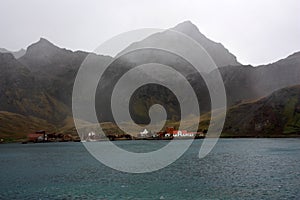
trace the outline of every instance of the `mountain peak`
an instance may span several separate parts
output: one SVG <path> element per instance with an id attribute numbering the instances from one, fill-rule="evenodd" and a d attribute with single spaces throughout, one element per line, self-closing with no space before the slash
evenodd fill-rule
<path id="1" fill-rule="evenodd" d="M 196 25 L 189 21 L 185 21 L 163 32 L 153 34 L 142 40 L 134 43 L 127 47 L 123 52 L 129 51 L 130 49 L 139 48 L 151 45 L 151 46 L 156 43 L 160 43 L 160 47 L 162 45 L 168 48 L 172 47 L 174 49 L 178 48 L 182 48 L 178 43 L 178 37 L 174 37 L 174 34 L 170 34 L 169 30 L 173 30 L 184 34 L 188 36 L 203 47 L 207 52 L 213 60 L 218 67 L 228 66 L 229 65 L 233 66 L 240 65 L 237 60 L 235 56 L 231 53 L 221 44 L 213 41 L 209 39 L 204 35 L 200 32 Z M 189 54 L 195 56 L 195 58 L 199 59 L 199 55 L 191 50 L 190 50 Z"/>
<path id="2" fill-rule="evenodd" d="M 180 23 L 173 28 L 174 30 L 181 31 L 196 31 L 200 32 L 197 26 L 190 21 L 188 20 L 186 21 L 185 21 L 181 23 Z"/>
<path id="3" fill-rule="evenodd" d="M 197 26 L 190 21 L 189 20 L 182 22 L 175 26 L 176 27 L 170 28 L 176 31 L 180 32 L 192 37 L 193 39 L 193 36 L 197 35 L 197 36 L 202 38 L 206 40 L 207 40 L 206 36 L 200 32 Z"/>
<path id="4" fill-rule="evenodd" d="M 172 28 L 174 30 L 182 33 L 187 35 L 192 38 L 196 41 L 203 46 L 203 47 L 209 54 L 215 62 L 217 66 L 221 67 L 222 66 L 226 66 L 230 65 L 234 66 L 239 64 L 235 56 L 228 51 L 222 44 L 212 41 L 199 31 L 198 27 L 190 21 L 188 20 L 178 24 L 178 25 Z"/>
<path id="5" fill-rule="evenodd" d="M 177 26 L 193 26 L 197 27 L 189 20 L 185 20 L 187 21 L 184 21 L 178 24 Z"/>
<path id="6" fill-rule="evenodd" d="M 27 49 L 25 56 L 34 57 L 41 57 L 45 58 L 45 56 L 49 56 L 54 55 L 61 51 L 61 49 L 46 39 L 44 38 L 40 38 L 39 41 L 36 42 L 30 45 Z"/>
<path id="7" fill-rule="evenodd" d="M 59 48 L 57 47 L 52 43 L 48 40 L 42 37 L 41 37 L 38 42 L 34 43 L 27 48 L 29 48 L 33 46 L 37 46 L 48 47 L 46 46 L 50 47 L 54 47 Z"/>

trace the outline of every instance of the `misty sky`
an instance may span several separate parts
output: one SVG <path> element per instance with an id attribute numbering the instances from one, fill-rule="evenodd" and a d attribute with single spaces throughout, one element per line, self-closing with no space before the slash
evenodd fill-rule
<path id="1" fill-rule="evenodd" d="M 0 0 L 1 25 L 0 38 L 0 47 L 12 50 L 17 50 L 21 48 L 25 48 L 43 36 L 58 46 L 76 50 L 93 51 L 99 44 L 117 34 L 139 28 L 170 28 L 183 21 L 188 20 L 192 21 L 204 35 L 216 42 L 220 42 L 234 54 L 241 63 L 255 65 L 269 63 L 285 57 L 296 51 L 300 51 L 300 0 L 188 0 L 97 0 L 93 1 L 85 0 L 43 0 Z"/>

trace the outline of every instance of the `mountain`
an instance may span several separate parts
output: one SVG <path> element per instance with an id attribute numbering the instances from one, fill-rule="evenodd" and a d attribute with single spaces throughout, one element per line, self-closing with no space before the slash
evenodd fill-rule
<path id="1" fill-rule="evenodd" d="M 272 137 L 300 137 L 300 85 L 295 85 L 297 86 L 288 87 L 278 90 L 267 96 L 253 101 L 249 101 L 237 104 L 228 108 L 225 122 L 221 137 Z M 207 129 L 210 122 L 210 111 L 201 115 L 198 130 L 201 131 Z M 101 127 L 111 133 L 121 133 L 119 128 L 114 123 L 100 123 Z M 165 127 L 171 126 L 176 127 L 180 125 L 178 121 L 171 120 L 166 122 Z M 190 130 L 194 130 L 198 127 L 193 126 L 194 118 L 193 116 L 191 122 L 189 118 L 184 119 L 186 124 L 191 124 Z M 75 130 L 73 123 L 70 122 L 68 130 Z M 96 126 L 92 124 L 84 125 L 87 130 L 89 126 Z M 130 123 L 126 127 L 130 129 Z M 217 117 L 216 121 L 218 121 Z"/>
<path id="2" fill-rule="evenodd" d="M 300 84 L 300 51 L 286 58 L 270 64 L 255 67 L 251 66 L 231 66 L 223 67 L 219 69 L 224 82 L 225 87 L 227 95 L 228 105 L 230 106 L 245 100 L 256 99 L 267 95 L 273 92 L 282 88 L 288 87 Z M 212 77 L 215 72 L 213 72 L 209 75 Z"/>
<path id="3" fill-rule="evenodd" d="M 35 72 L 43 73 L 52 76 L 50 75 L 56 76 L 70 69 L 77 69 L 80 65 L 85 57 L 86 57 L 88 53 L 79 51 L 75 52 L 55 46 L 54 44 L 44 38 L 40 38 L 40 40 L 33 44 L 28 47 L 26 53 L 18 60 L 30 69 L 30 71 Z"/>
<path id="4" fill-rule="evenodd" d="M 209 80 L 215 80 L 216 73 L 220 73 L 223 79 L 227 97 L 227 106 L 230 107 L 244 101 L 255 100 L 264 96 L 268 95 L 277 90 L 287 87 L 300 84 L 300 51 L 286 58 L 270 64 L 255 67 L 248 65 L 242 65 L 219 67 L 218 72 L 216 70 L 204 75 Z M 159 103 L 165 106 L 169 111 L 170 119 L 179 119 L 179 104 L 176 98 L 168 91 L 165 88 L 157 86 L 146 86 L 139 89 L 139 92 L 134 93 L 131 103 L 131 115 L 138 120 L 135 121 L 142 123 L 150 120 L 146 111 L 155 103 Z M 183 72 L 189 82 L 195 91 L 200 105 L 200 109 L 202 113 L 210 111 L 210 96 L 205 82 L 201 76 L 197 73 L 187 72 L 183 70 Z M 177 58 L 176 62 L 170 62 L 166 64 L 179 70 L 183 68 L 191 67 L 189 64 Z M 161 53 L 156 55 L 155 58 L 159 60 L 160 56 L 165 58 L 168 56 L 168 60 L 176 60 L 170 56 Z M 130 59 L 133 63 L 138 64 L 141 58 L 135 60 L 131 57 Z M 151 60 L 151 58 L 144 58 L 146 61 Z M 165 80 L 170 79 L 174 77 L 166 77 Z M 159 62 L 164 63 L 164 58 Z M 122 57 L 126 59 L 126 55 Z M 105 91 L 109 91 L 107 87 Z M 187 97 L 190 94 L 186 94 Z M 133 105 L 136 105 L 135 109 Z"/>
<path id="5" fill-rule="evenodd" d="M 180 50 L 182 48 L 187 45 L 186 41 L 177 36 L 180 35 L 173 32 L 177 32 L 182 33 L 194 40 L 199 44 L 206 50 L 218 67 L 227 66 L 231 66 L 240 65 L 235 56 L 226 49 L 221 43 L 217 43 L 211 40 L 204 36 L 194 24 L 189 21 L 186 21 L 181 23 L 176 26 L 165 31 L 153 34 L 142 40 L 137 42 L 132 43 L 130 46 L 123 50 L 124 53 L 132 49 L 152 46 L 156 46 L 162 47 L 165 49 L 176 49 Z M 185 48 L 185 53 L 186 53 L 193 58 L 200 60 L 206 60 L 200 56 L 207 56 L 205 55 L 200 55 L 195 52 L 193 48 L 189 49 L 190 48 Z M 148 53 L 146 56 L 151 56 L 153 55 Z M 169 63 L 172 60 L 168 60 Z M 180 69 L 184 71 L 184 68 Z M 137 57 L 133 59 L 138 59 Z"/>
<path id="6" fill-rule="evenodd" d="M 98 117 L 101 121 L 112 121 L 113 119 L 110 107 L 100 105 L 109 105 L 111 101 L 111 94 L 115 85 L 122 75 L 134 67 L 146 63 L 159 63 L 165 65 L 170 66 L 179 72 L 185 77 L 189 77 L 195 80 L 192 87 L 200 89 L 197 93 L 198 99 L 200 103 L 200 109 L 204 111 L 208 111 L 210 107 L 210 102 L 208 90 L 203 79 L 190 63 L 185 59 L 166 50 L 171 49 L 180 52 L 186 43 L 186 40 L 177 36 L 181 33 L 185 34 L 202 45 L 219 67 L 231 65 L 231 66 L 240 65 L 235 56 L 228 51 L 222 44 L 211 41 L 202 34 L 195 25 L 188 20 L 172 28 L 162 32 L 156 33 L 140 41 L 134 42 L 117 55 L 118 59 L 111 65 L 104 75 L 102 82 L 110 84 L 99 85 L 97 103 L 96 108 L 99 114 Z M 158 103 L 166 107 L 168 119 L 179 119 L 180 114 L 178 101 L 172 92 L 163 87 L 151 84 L 142 87 L 135 93 L 130 102 L 130 112 L 134 120 L 138 123 L 148 123 L 150 119 L 146 111 L 154 104 Z M 207 59 L 207 55 L 200 55 L 187 45 L 184 51 L 195 60 L 202 61 Z M 161 75 L 159 71 L 155 74 L 149 75 L 142 74 L 145 80 L 157 79 Z M 166 75 L 162 80 L 178 79 L 176 84 L 181 88 L 180 76 L 171 76 Z M 203 73 L 208 73 L 212 70 L 207 67 L 205 61 L 201 65 L 203 68 Z M 129 77 L 128 85 L 136 83 L 137 77 Z M 187 98 L 186 104 L 189 105 L 189 99 Z M 131 51 L 134 49 L 141 49 L 138 51 Z M 148 47 L 161 47 L 154 49 Z M 180 33 L 174 33 L 174 31 Z M 189 94 L 184 95 L 188 96 Z"/>
<path id="7" fill-rule="evenodd" d="M 186 21 L 179 24 L 173 28 L 171 29 L 182 33 L 183 33 L 189 36 L 203 46 L 203 47 L 208 53 L 212 58 L 218 67 L 227 66 L 231 66 L 240 65 L 240 63 L 238 62 L 236 57 L 227 49 L 220 43 L 215 42 L 209 39 L 199 31 L 198 27 L 194 25 L 191 21 Z"/>
<path id="8" fill-rule="evenodd" d="M 22 57 L 17 60 L 28 68 L 33 76 L 34 76 L 44 90 L 52 96 L 69 107 L 71 109 L 71 99 L 73 86 L 76 75 L 79 68 L 86 57 L 89 53 L 88 52 L 78 51 L 73 52 L 73 51 L 58 47 L 49 41 L 43 38 L 42 37 L 39 41 L 31 45 L 27 49 L 26 54 Z M 99 67 L 104 63 L 108 62 L 111 58 L 106 56 L 95 55 L 96 59 L 95 62 L 99 63 Z"/>
<path id="9" fill-rule="evenodd" d="M 26 133 L 38 127 L 38 123 L 50 130 L 74 131 L 71 121 L 72 91 L 75 78 L 78 70 L 88 54 L 92 57 L 92 64 L 96 64 L 100 68 L 111 61 L 112 57 L 93 54 L 81 51 L 71 51 L 57 46 L 42 37 L 40 40 L 28 47 L 26 53 L 21 57 L 17 59 L 10 53 L 0 53 L 0 110 L 1 114 L 0 135 L 20 137 L 12 133 L 22 130 L 15 127 L 23 127 Z M 243 124 L 251 121 L 243 121 L 240 117 L 258 119 L 251 124 L 258 123 L 268 117 L 263 114 L 261 118 L 253 114 L 247 115 L 247 109 L 254 109 L 253 113 L 260 113 L 255 108 L 266 109 L 260 105 L 271 105 L 274 99 L 269 96 L 270 100 L 257 100 L 283 88 L 289 88 L 293 85 L 300 85 L 300 51 L 277 62 L 257 67 L 241 65 L 231 53 L 220 44 L 207 39 L 191 22 L 184 22 L 170 29 L 185 33 L 201 44 L 216 62 L 225 86 L 229 111 L 229 121 L 226 121 L 225 131 L 229 134 L 237 136 L 243 132 L 264 135 L 263 130 L 254 132 L 250 127 L 243 128 Z M 169 52 L 158 50 L 144 49 L 131 54 L 127 54 L 114 61 L 101 77 L 96 94 L 96 109 L 99 122 L 114 122 L 110 107 L 111 95 L 115 85 L 124 73 L 136 66 L 146 63 L 159 63 L 167 65 L 177 70 L 188 80 L 195 91 L 200 105 L 201 114 L 206 115 L 210 110 L 210 96 L 204 79 L 193 68 L 189 62 Z M 135 91 L 132 97 L 128 97 L 124 89 L 122 98 L 130 98 L 130 113 L 135 122 L 142 124 L 148 124 L 150 119 L 148 113 L 149 108 L 154 104 L 160 104 L 164 106 L 167 112 L 167 118 L 172 121 L 180 121 L 180 105 L 175 95 L 167 88 L 154 84 L 142 86 Z M 122 51 L 127 51 L 132 48 L 146 46 L 152 42 L 170 45 L 176 42 L 168 30 L 163 32 L 154 34 L 143 40 L 134 43 Z M 129 76 L 128 84 L 134 84 L 137 79 L 147 80 L 162 78 L 166 80 L 175 80 L 174 85 L 180 88 L 182 77 L 176 76 L 160 76 L 160 72 L 156 71 L 154 75 L 149 73 L 141 73 L 139 77 Z M 90 111 L 87 106 L 81 117 L 82 121 L 95 123 L 90 119 Z M 83 88 L 79 99 L 86 103 L 91 100 L 85 95 L 89 88 Z M 203 73 L 209 80 L 214 80 L 216 70 Z M 287 92 L 280 94 L 283 98 L 289 99 L 294 93 Z M 98 77 L 94 73 L 89 73 L 89 81 L 95 81 Z M 288 134 L 295 134 L 282 129 L 283 125 L 277 126 L 282 128 L 275 129 L 276 133 L 283 131 Z M 184 101 L 188 106 L 190 100 L 187 93 Z M 284 115 L 275 115 L 285 123 Z M 236 132 L 228 127 L 242 127 Z M 290 103 L 283 101 L 280 103 L 284 107 Z M 35 125 L 30 128 L 30 122 Z M 238 119 L 244 123 L 238 123 Z M 28 129 L 24 128 L 25 124 Z"/>
<path id="10" fill-rule="evenodd" d="M 9 51 L 4 48 L 0 48 L 0 53 L 9 53 L 13 54 L 13 56 L 17 59 L 23 56 L 26 52 L 26 50 L 22 49 L 21 49 L 18 51 L 12 52 L 14 51 Z"/>
<path id="11" fill-rule="evenodd" d="M 1 111 L 6 111 L 23 115 L 28 116 L 33 116 L 44 119 L 51 122 L 56 123 L 63 119 L 68 115 L 70 115 L 70 109 L 65 105 L 52 96 L 41 86 L 39 82 L 26 66 L 25 66 L 17 60 L 16 60 L 12 54 L 8 53 L 0 53 L 0 86 L 1 84 L 0 93 L 0 105 Z"/>
<path id="12" fill-rule="evenodd" d="M 253 137 L 269 137 L 276 136 L 280 137 L 289 136 L 300 136 L 300 85 L 296 85 L 298 86 L 289 87 L 278 90 L 268 96 L 253 102 L 242 103 L 232 107 L 228 110 L 225 125 L 223 131 L 223 136 L 232 136 L 238 137 L 242 136 Z"/>
<path id="13" fill-rule="evenodd" d="M 49 131 L 57 130 L 61 127 L 65 127 L 65 119 L 72 116 L 71 110 L 72 90 L 77 71 L 83 61 L 89 53 L 80 51 L 74 52 L 60 48 L 45 39 L 41 38 L 39 41 L 29 46 L 25 54 L 21 58 L 17 59 L 10 53 L 0 53 L 0 68 L 1 72 L 0 77 L 0 101 L 1 121 L 4 123 L 0 125 L 0 136 L 7 137 L 17 138 L 26 136 L 29 132 L 35 129 L 45 129 Z M 95 56 L 100 63 L 110 58 L 103 56 Z M 39 122 L 41 126 L 38 126 Z"/>

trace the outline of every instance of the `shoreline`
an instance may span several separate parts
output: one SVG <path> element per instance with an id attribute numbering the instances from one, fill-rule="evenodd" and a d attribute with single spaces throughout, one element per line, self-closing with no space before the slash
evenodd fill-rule
<path id="1" fill-rule="evenodd" d="M 60 142 L 62 141 L 44 142 L 27 142 L 22 140 L 5 142 L 0 143 L 0 145 L 7 144 L 40 144 L 59 143 L 76 143 L 95 142 L 102 142 L 109 141 L 113 142 L 118 141 L 170 141 L 173 139 L 134 139 L 128 140 L 130 139 L 125 140 L 125 139 L 116 140 L 102 139 L 104 140 L 90 141 L 68 141 Z M 300 135 L 286 136 L 282 135 L 279 135 L 275 136 L 269 136 L 271 137 L 265 136 L 254 136 L 256 137 L 250 136 L 224 136 L 218 138 L 221 139 L 300 139 Z M 176 140 L 178 141 L 183 140 L 202 140 L 206 138 L 177 138 L 173 140 Z M 213 137 L 211 137 L 211 139 L 216 139 Z"/>

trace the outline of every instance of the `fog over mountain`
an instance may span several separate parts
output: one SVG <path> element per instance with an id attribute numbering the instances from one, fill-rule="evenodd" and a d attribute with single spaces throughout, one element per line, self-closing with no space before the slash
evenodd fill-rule
<path id="1" fill-rule="evenodd" d="M 58 47 L 46 39 L 42 37 L 39 41 L 29 46 L 24 55 L 19 58 L 14 57 L 10 52 L 0 53 L 0 112 L 0 132 L 7 137 L 19 130 L 10 128 L 2 123 L 8 124 L 7 119 L 14 120 L 13 124 L 17 127 L 26 119 L 34 121 L 35 126 L 38 122 L 45 125 L 50 131 L 59 130 L 66 125 L 66 120 L 71 118 L 72 90 L 77 71 L 89 52 L 73 51 Z M 300 53 L 298 52 L 274 63 L 257 67 L 241 65 L 233 54 L 222 45 L 207 38 L 191 22 L 187 21 L 176 26 L 172 29 L 186 34 L 202 45 L 211 56 L 219 68 L 226 89 L 228 106 L 235 106 L 267 96 L 280 89 L 300 84 Z M 154 61 L 170 66 L 179 71 L 188 79 L 196 93 L 199 101 L 202 114 L 210 111 L 210 97 L 205 83 L 200 74 L 193 71 L 191 66 L 182 59 L 175 59 L 175 55 L 166 52 L 141 50 L 134 56 L 124 56 L 113 63 L 105 72 L 99 83 L 96 98 L 96 108 L 100 122 L 113 121 L 110 105 L 111 93 L 118 79 L 126 72 L 141 63 Z M 138 89 L 130 99 L 130 112 L 134 120 L 139 123 L 149 123 L 148 111 L 151 105 L 158 103 L 164 106 L 170 120 L 178 120 L 180 113 L 179 104 L 173 93 L 166 88 L 156 85 L 147 85 Z M 153 42 L 159 42 L 169 45 L 176 43 L 176 38 L 169 37 L 169 31 L 156 33 L 141 41 L 135 42 L 123 51 L 139 46 L 143 46 Z M 100 68 L 111 61 L 112 57 L 92 54 L 95 61 Z M 204 75 L 213 81 L 216 71 L 212 71 Z M 89 121 L 89 110 L 82 114 L 82 120 Z M 261 104 L 272 104 L 272 97 L 267 101 L 260 101 Z M 281 98 L 290 98 L 289 93 L 284 93 Z M 230 119 L 242 116 L 230 114 Z M 234 135 L 243 133 L 234 130 Z M 34 128 L 29 128 L 24 131 L 30 131 Z M 83 94 L 82 98 L 83 102 L 86 98 Z M 278 105 L 289 101 L 282 101 Z M 274 93 L 275 97 L 279 93 Z M 246 105 L 251 107 L 251 103 Z"/>
<path id="2" fill-rule="evenodd" d="M 171 29 L 173 30 L 184 33 L 192 38 L 202 46 L 204 47 L 204 48 L 212 58 L 216 64 L 216 65 L 220 67 L 225 66 L 232 65 L 232 66 L 241 64 L 237 61 L 237 60 L 235 56 L 226 49 L 221 43 L 217 43 L 211 40 L 201 33 L 197 27 L 190 21 L 186 21 L 184 22 L 179 24 L 173 28 Z"/>
<path id="3" fill-rule="evenodd" d="M 165 48 L 166 49 L 177 49 L 184 48 L 185 41 L 181 41 L 183 40 L 177 34 L 171 31 L 179 32 L 186 35 L 199 44 L 204 48 L 211 57 L 218 67 L 233 65 L 231 66 L 240 65 L 235 56 L 231 53 L 221 44 L 213 41 L 209 39 L 201 33 L 197 27 L 190 21 L 185 21 L 170 29 L 162 32 L 151 35 L 145 39 L 141 41 L 133 43 L 127 48 L 123 51 L 128 51 L 132 49 L 157 45 Z M 200 60 L 204 60 L 204 58 L 198 57 L 204 55 L 197 55 L 197 52 L 194 52 L 194 49 L 185 49 L 187 54 L 191 54 L 193 58 Z M 152 56 L 151 54 L 146 56 Z"/>
<path id="4" fill-rule="evenodd" d="M 16 59 L 17 59 L 23 56 L 26 52 L 26 50 L 25 49 L 21 49 L 18 51 L 9 51 L 4 48 L 0 48 L 0 53 L 12 53 Z"/>
<path id="5" fill-rule="evenodd" d="M 3 0 L 1 4 L 0 11 L 8 20 L 2 21 L 0 46 L 10 50 L 17 50 L 25 47 L 42 37 L 54 42 L 59 46 L 74 50 L 92 51 L 100 44 L 115 35 L 128 31 L 143 28 L 159 28 L 166 29 L 186 20 L 191 20 L 205 36 L 214 41 L 220 42 L 235 55 L 240 63 L 245 64 L 258 65 L 271 63 L 283 58 L 299 50 L 300 38 L 300 15 L 299 10 L 300 2 L 296 0 L 283 1 L 279 0 L 259 0 L 245 1 L 229 0 L 225 1 L 197 0 L 182 1 L 166 0 L 157 0 L 147 1 L 133 0 L 126 2 L 92 0 L 87 3 L 74 3 L 70 7 L 70 2 L 57 0 L 37 2 L 33 0 L 22 1 L 17 3 L 11 0 Z"/>

